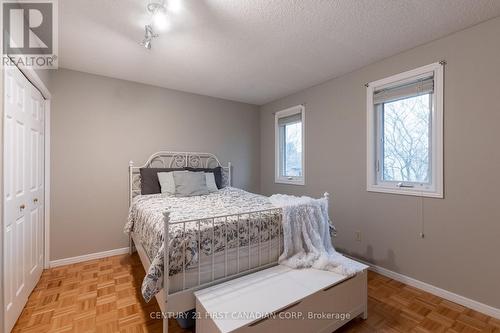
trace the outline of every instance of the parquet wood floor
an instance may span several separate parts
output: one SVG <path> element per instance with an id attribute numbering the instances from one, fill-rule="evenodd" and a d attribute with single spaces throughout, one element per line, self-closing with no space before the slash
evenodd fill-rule
<path id="1" fill-rule="evenodd" d="M 145 274 L 137 254 L 118 256 L 50 269 L 44 272 L 15 327 L 13 332 L 33 333 L 92 332 L 114 333 L 141 332 L 161 332 L 162 321 L 150 319 L 150 313 L 160 310 L 155 300 L 148 304 L 144 302 L 140 293 L 140 287 Z M 338 332 L 421 332 L 474 333 L 481 332 L 500 333 L 500 321 L 377 274 L 369 272 L 369 316 L 366 321 L 357 319 L 342 328 Z M 169 323 L 171 333 L 185 333 L 174 320 Z"/>

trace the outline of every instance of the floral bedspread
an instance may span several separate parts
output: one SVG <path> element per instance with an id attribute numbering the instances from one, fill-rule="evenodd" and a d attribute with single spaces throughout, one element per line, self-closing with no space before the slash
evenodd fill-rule
<path id="1" fill-rule="evenodd" d="M 140 240 L 151 262 L 151 265 L 142 284 L 142 293 L 145 300 L 149 301 L 163 287 L 163 280 L 164 212 L 170 211 L 170 223 L 182 221 L 195 220 L 195 222 L 175 224 L 171 224 L 169 230 L 169 275 L 171 276 L 191 267 L 197 266 L 200 255 L 211 255 L 213 251 L 217 252 L 237 247 L 238 243 L 242 246 L 258 243 L 260 234 L 261 242 L 267 241 L 269 237 L 277 237 L 281 210 L 272 204 L 267 197 L 247 192 L 238 188 L 226 187 L 217 192 L 202 196 L 186 197 L 177 197 L 160 194 L 148 195 L 139 195 L 134 199 L 129 211 L 128 221 L 125 227 L 125 232 L 129 233 L 133 232 Z M 266 211 L 257 213 L 248 213 L 262 210 Z M 229 215 L 229 217 L 216 217 Z"/>

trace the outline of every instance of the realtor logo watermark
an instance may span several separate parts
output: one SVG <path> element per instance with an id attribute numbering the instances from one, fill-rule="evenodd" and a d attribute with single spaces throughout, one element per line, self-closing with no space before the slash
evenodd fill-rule
<path id="1" fill-rule="evenodd" d="M 57 0 L 15 0 L 2 2 L 3 57 L 2 62 L 3 66 L 12 66 L 19 65 L 41 69 L 56 69 L 58 66 L 58 37 Z"/>

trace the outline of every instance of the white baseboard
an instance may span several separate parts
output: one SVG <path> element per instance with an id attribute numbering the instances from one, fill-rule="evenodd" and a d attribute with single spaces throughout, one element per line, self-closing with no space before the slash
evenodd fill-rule
<path id="1" fill-rule="evenodd" d="M 101 252 L 89 254 L 84 255 L 80 256 L 50 261 L 50 268 L 66 265 L 78 263 L 91 260 L 97 259 L 124 254 L 129 253 L 129 247 L 125 247 L 127 248 L 122 248 Z"/>
<path id="2" fill-rule="evenodd" d="M 361 262 L 369 266 L 370 270 L 395 280 L 430 293 L 452 302 L 456 303 L 495 318 L 500 319 L 500 309 L 479 302 L 454 293 L 429 284 L 404 275 L 370 263 L 351 256 L 345 255 L 357 261 Z"/>

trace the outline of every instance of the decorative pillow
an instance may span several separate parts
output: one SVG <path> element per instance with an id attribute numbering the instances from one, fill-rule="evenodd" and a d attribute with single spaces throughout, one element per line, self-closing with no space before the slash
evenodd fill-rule
<path id="1" fill-rule="evenodd" d="M 206 181 L 206 177 L 204 172 L 192 172 L 178 171 L 174 171 L 173 175 L 175 186 L 175 196 L 186 197 L 191 196 L 204 195 L 209 194 Z"/>
<path id="2" fill-rule="evenodd" d="M 218 188 L 216 184 L 215 179 L 214 173 L 210 172 L 205 172 L 206 182 L 206 183 L 208 190 L 210 193 L 219 191 L 218 190 Z"/>
<path id="3" fill-rule="evenodd" d="M 161 189 L 161 193 L 164 194 L 168 194 L 172 195 L 175 194 L 175 184 L 173 174 L 173 172 L 161 172 L 157 173 L 158 177 Z"/>
<path id="4" fill-rule="evenodd" d="M 214 174 L 216 184 L 218 189 L 221 189 L 222 187 L 222 167 L 218 166 L 220 167 L 212 168 L 194 168 L 188 167 L 184 169 L 191 171 L 200 172 L 202 171 L 205 172 L 210 172 Z"/>
<path id="5" fill-rule="evenodd" d="M 141 194 L 145 195 L 148 194 L 154 194 L 161 193 L 161 189 L 158 177 L 158 172 L 169 172 L 173 171 L 184 170 L 183 168 L 140 168 L 141 182 Z"/>

